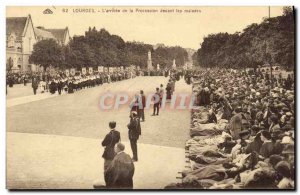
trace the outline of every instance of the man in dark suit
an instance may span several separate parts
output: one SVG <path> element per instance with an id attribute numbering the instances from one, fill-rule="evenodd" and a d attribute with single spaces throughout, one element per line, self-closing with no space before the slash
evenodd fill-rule
<path id="1" fill-rule="evenodd" d="M 61 95 L 61 92 L 63 88 L 63 83 L 60 77 L 58 80 L 57 86 L 58 94 Z"/>
<path id="2" fill-rule="evenodd" d="M 161 106 L 164 94 L 163 84 L 161 84 L 160 87 L 159 91 L 160 97 L 160 108 Z"/>
<path id="3" fill-rule="evenodd" d="M 153 97 L 154 104 L 153 108 L 153 112 L 152 116 L 155 116 L 155 111 L 157 116 L 158 115 L 159 115 L 160 98 L 160 95 L 159 88 L 156 88 L 156 92 Z"/>
<path id="4" fill-rule="evenodd" d="M 138 117 L 136 112 L 132 112 L 130 118 L 130 122 L 127 126 L 129 130 L 128 133 L 131 146 L 131 147 L 133 154 L 133 161 L 138 161 L 137 148 L 137 141 L 139 137 L 141 134 L 141 130 L 140 121 Z"/>
<path id="5" fill-rule="evenodd" d="M 106 171 L 113 159 L 115 155 L 115 151 L 114 150 L 115 144 L 119 142 L 120 140 L 120 132 L 115 130 L 116 124 L 117 123 L 113 121 L 109 123 L 110 131 L 105 137 L 103 141 L 102 142 L 102 146 L 105 147 L 104 152 L 102 156 L 104 159 L 104 178 L 106 183 L 107 183 L 107 179 L 105 176 Z"/>
<path id="6" fill-rule="evenodd" d="M 146 98 L 142 89 L 140 92 L 140 100 L 141 102 L 139 104 L 139 110 L 138 108 L 139 115 L 138 113 L 139 117 L 139 118 L 143 119 L 140 121 L 143 122 L 145 121 L 144 110 L 144 109 L 146 105 Z"/>
<path id="7" fill-rule="evenodd" d="M 135 94 L 135 96 L 134 100 L 131 104 L 130 106 L 131 108 L 131 112 L 138 112 L 139 108 L 139 100 L 140 98 L 138 94 Z"/>
<path id="8" fill-rule="evenodd" d="M 130 156 L 124 152 L 125 147 L 122 143 L 118 143 L 115 147 L 116 156 L 114 158 L 112 162 L 108 168 L 106 173 L 107 175 L 108 181 L 106 186 L 107 188 L 122 189 L 132 189 L 133 187 L 133 179 L 134 171 L 135 169 L 134 164 Z"/>
<path id="9" fill-rule="evenodd" d="M 32 86 L 34 94 L 35 96 L 36 94 L 36 92 L 38 87 L 38 83 L 39 83 L 36 77 L 33 77 L 32 82 Z"/>

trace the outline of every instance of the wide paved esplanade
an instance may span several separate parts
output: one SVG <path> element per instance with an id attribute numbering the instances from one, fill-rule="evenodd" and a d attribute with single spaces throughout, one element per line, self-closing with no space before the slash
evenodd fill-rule
<path id="1" fill-rule="evenodd" d="M 295 148 L 296 106 L 295 39 L 294 7 L 96 7 L 68 7 L 54 6 L 50 7 L 7 7 L 6 30 L 6 188 L 11 189 L 33 189 L 146 190 L 256 190 L 295 190 Z"/>

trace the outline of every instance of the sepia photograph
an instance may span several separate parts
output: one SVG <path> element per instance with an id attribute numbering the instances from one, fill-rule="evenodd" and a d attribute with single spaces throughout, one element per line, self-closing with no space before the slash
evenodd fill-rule
<path id="1" fill-rule="evenodd" d="M 296 190 L 295 130 L 296 124 L 296 9 L 293 5 L 267 6 L 6 6 L 6 59 L 6 96 L 6 134 L 6 166 L 6 190 L 162 190 L 203 190 L 207 191 L 220 190 Z"/>

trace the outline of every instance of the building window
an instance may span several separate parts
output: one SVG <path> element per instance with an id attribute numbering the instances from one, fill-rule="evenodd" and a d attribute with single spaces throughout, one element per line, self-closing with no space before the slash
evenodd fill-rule
<path id="1" fill-rule="evenodd" d="M 31 50 L 31 37 L 27 38 L 29 39 L 29 53 Z"/>
<path id="2" fill-rule="evenodd" d="M 10 48 L 16 47 L 15 46 L 15 37 L 13 34 L 9 36 L 8 41 L 8 45 L 6 45 Z"/>
<path id="3" fill-rule="evenodd" d="M 17 65 L 18 63 L 18 67 L 20 65 L 21 67 L 22 62 L 21 58 L 18 58 Z"/>
<path id="4" fill-rule="evenodd" d="M 13 66 L 13 60 L 10 56 L 8 60 L 7 58 L 7 70 L 9 71 Z"/>

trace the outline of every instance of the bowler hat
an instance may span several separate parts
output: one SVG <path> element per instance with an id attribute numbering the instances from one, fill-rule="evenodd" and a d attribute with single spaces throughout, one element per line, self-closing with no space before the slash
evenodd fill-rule
<path id="1" fill-rule="evenodd" d="M 244 130 L 240 132 L 239 135 L 241 137 L 249 134 L 251 133 L 247 130 Z"/>

